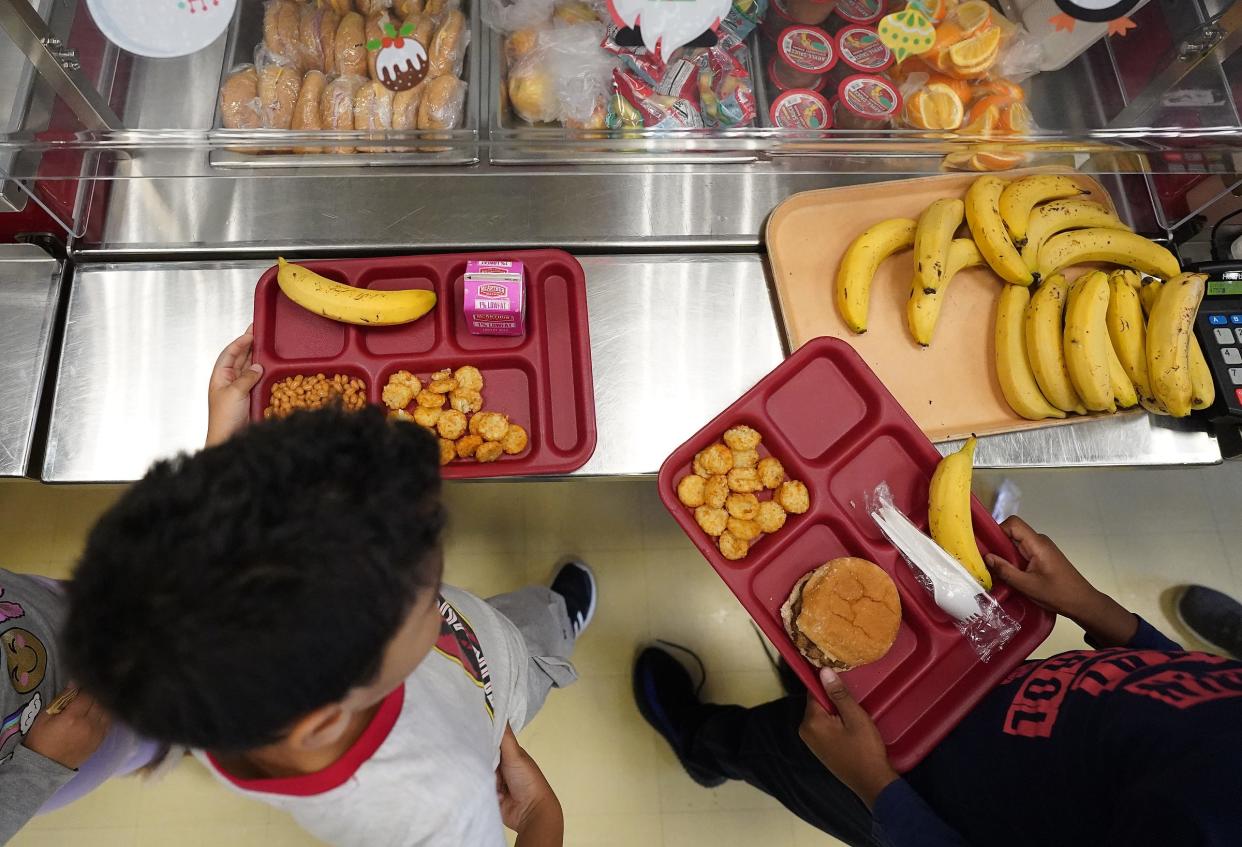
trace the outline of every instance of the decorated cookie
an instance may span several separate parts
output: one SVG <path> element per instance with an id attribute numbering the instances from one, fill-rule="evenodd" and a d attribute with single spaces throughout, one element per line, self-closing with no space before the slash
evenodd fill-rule
<path id="1" fill-rule="evenodd" d="M 383 25 L 384 35 L 383 39 L 372 39 L 365 44 L 369 51 L 378 51 L 375 66 L 379 81 L 390 90 L 399 92 L 411 89 L 424 80 L 428 69 L 428 55 L 424 46 L 413 37 L 414 25 L 408 22 L 398 31 L 390 22 Z"/>
<path id="2" fill-rule="evenodd" d="M 925 52 L 935 44 L 936 32 L 927 15 L 912 5 L 903 11 L 888 15 L 879 22 L 878 31 L 880 41 L 892 51 L 898 63 L 908 56 Z"/>

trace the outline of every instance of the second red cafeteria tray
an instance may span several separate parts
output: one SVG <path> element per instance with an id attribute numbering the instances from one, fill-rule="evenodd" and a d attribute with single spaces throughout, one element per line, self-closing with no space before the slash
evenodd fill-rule
<path id="1" fill-rule="evenodd" d="M 916 579 L 896 549 L 885 540 L 865 509 L 865 497 L 881 482 L 887 481 L 897 506 L 926 533 L 929 482 L 941 456 L 850 345 L 833 337 L 811 340 L 679 448 L 662 464 L 658 491 L 667 508 L 813 694 L 828 708 L 814 667 L 802 657 L 784 630 L 779 611 L 799 578 L 834 557 L 855 556 L 875 562 L 894 578 L 902 603 L 902 623 L 892 649 L 879 661 L 841 674 L 848 687 L 877 724 L 895 768 L 904 772 L 919 762 L 975 704 L 1049 635 L 1054 617 L 1002 583 L 991 592 L 1022 629 L 985 664 Z M 783 529 L 755 541 L 746 559 L 727 561 L 676 495 L 676 482 L 689 472 L 695 454 L 721 439 L 726 428 L 745 423 L 762 433 L 761 455 L 776 455 L 791 478 L 804 481 L 810 493 L 811 509 L 803 515 L 790 515 Z M 981 549 L 1020 562 L 1010 540 L 977 500 L 972 501 L 973 523 Z"/>
<path id="2" fill-rule="evenodd" d="M 343 284 L 383 290 L 419 288 L 436 291 L 438 303 L 431 313 L 412 323 L 389 327 L 355 326 L 320 317 L 291 302 L 278 288 L 275 266 L 267 270 L 256 285 L 254 312 L 255 359 L 266 368 L 252 397 L 251 418 L 261 419 L 274 383 L 289 376 L 339 373 L 365 380 L 369 402 L 379 405 L 389 375 L 404 368 L 423 379 L 440 368 L 475 365 L 484 373 L 484 409 L 504 413 L 529 432 L 529 446 L 523 453 L 487 463 L 459 459 L 442 468 L 446 478 L 568 473 L 583 465 L 594 452 L 597 436 L 584 272 L 574 257 L 558 249 L 489 253 L 399 256 L 298 262 L 305 267 Z M 463 277 L 468 259 L 520 260 L 525 265 L 527 298 L 526 335 L 519 337 L 478 336 L 468 333 L 463 314 Z"/>

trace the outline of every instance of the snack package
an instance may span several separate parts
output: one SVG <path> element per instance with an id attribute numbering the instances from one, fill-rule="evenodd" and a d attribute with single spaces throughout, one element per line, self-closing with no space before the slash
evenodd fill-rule
<path id="1" fill-rule="evenodd" d="M 320 120 L 322 129 L 329 130 L 345 131 L 354 129 L 354 109 L 356 92 L 368 81 L 365 77 L 358 75 L 336 77 L 328 81 L 324 88 L 320 101 Z M 325 152 L 338 153 L 354 153 L 353 147 L 328 148 Z"/>
<path id="2" fill-rule="evenodd" d="M 264 43 L 256 49 L 255 66 L 258 77 L 258 94 L 261 124 L 263 128 L 291 129 L 295 105 L 301 88 L 302 74 L 297 64 L 289 60 L 285 56 L 272 54 Z"/>
<path id="3" fill-rule="evenodd" d="M 522 119 L 532 123 L 558 122 L 579 127 L 600 127 L 617 60 L 598 47 L 604 26 L 596 22 L 548 27 L 528 37 L 525 29 L 507 39 L 506 52 L 518 57 L 510 67 L 507 91 L 514 112 Z"/>
<path id="4" fill-rule="evenodd" d="M 417 125 L 417 129 L 452 129 L 458 127 L 462 121 L 467 84 L 463 81 L 451 76 L 441 76 L 423 83 L 425 87 L 419 107 Z"/>
<path id="5" fill-rule="evenodd" d="M 423 82 L 413 88 L 398 92 L 394 95 L 392 109 L 392 129 L 397 130 L 412 130 L 417 128 L 418 111 L 421 104 L 423 94 L 427 82 Z"/>
<path id="6" fill-rule="evenodd" d="M 444 75 L 461 76 L 466 50 L 470 37 L 469 25 L 463 13 L 458 9 L 450 9 L 436 31 L 428 50 L 429 60 L 428 79 Z"/>
<path id="7" fill-rule="evenodd" d="M 354 129 L 359 130 L 368 130 L 382 132 L 392 129 L 394 93 L 380 82 L 370 81 L 359 87 L 355 95 L 354 104 Z M 365 152 L 387 152 L 385 147 L 360 147 L 359 150 Z"/>
<path id="8" fill-rule="evenodd" d="M 256 129 L 262 126 L 262 112 L 258 92 L 258 76 L 255 66 L 251 64 L 243 64 L 232 69 L 222 85 L 220 92 L 220 108 L 223 126 L 229 129 Z"/>
<path id="9" fill-rule="evenodd" d="M 271 56 L 278 57 L 288 64 L 300 68 L 301 56 L 300 32 L 301 28 L 301 7 L 293 0 L 268 0 L 264 5 L 263 44 Z"/>
<path id="10" fill-rule="evenodd" d="M 720 23 L 718 29 L 718 35 L 720 31 L 727 32 L 730 37 L 740 43 L 744 41 L 763 19 L 768 9 L 768 0 L 734 0 L 730 11 Z"/>
<path id="11" fill-rule="evenodd" d="M 694 99 L 658 92 L 635 74 L 623 69 L 616 69 L 613 74 L 616 90 L 610 103 L 610 109 L 607 123 L 610 128 L 635 127 L 671 129 L 702 128 L 703 122 L 697 101 L 698 86 L 696 74 L 690 81 Z"/>
<path id="12" fill-rule="evenodd" d="M 365 31 L 366 25 L 365 17 L 356 12 L 349 12 L 341 17 L 334 42 L 335 61 L 337 72 L 343 76 L 366 76 L 368 72 L 368 62 Z"/>
<path id="13" fill-rule="evenodd" d="M 752 125 L 757 114 L 757 107 L 750 75 L 734 53 L 714 46 L 698 52 L 694 60 L 699 68 L 699 98 L 703 120 L 706 126 L 730 128 Z"/>
<path id="14" fill-rule="evenodd" d="M 300 91 L 295 105 L 291 128 L 295 131 L 314 131 L 322 128 L 320 103 L 327 81 L 322 71 L 312 69 L 307 71 L 303 78 Z M 321 152 L 321 148 L 315 147 L 294 148 L 296 153 L 313 154 Z"/>
<path id="15" fill-rule="evenodd" d="M 936 605 L 952 617 L 959 631 L 972 647 L 981 661 L 986 662 L 1020 630 L 1020 624 L 1009 615 L 990 593 L 984 590 L 957 560 L 921 531 L 894 505 L 890 490 L 886 483 L 880 483 L 866 498 L 866 508 L 882 533 L 902 555 L 919 583 L 930 593 Z"/>
<path id="16" fill-rule="evenodd" d="M 330 9 L 326 10 L 313 5 L 306 5 L 299 10 L 298 62 L 303 70 L 323 70 L 324 64 L 323 46 L 320 36 L 320 26 L 325 13 L 333 14 Z"/>

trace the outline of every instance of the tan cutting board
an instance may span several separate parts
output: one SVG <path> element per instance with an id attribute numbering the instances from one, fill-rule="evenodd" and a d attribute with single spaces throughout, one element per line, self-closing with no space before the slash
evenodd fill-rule
<path id="1" fill-rule="evenodd" d="M 957 274 L 948 290 L 931 346 L 922 348 L 912 339 L 906 324 L 906 305 L 913 275 L 912 250 L 904 251 L 882 262 L 873 281 L 867 333 L 856 335 L 844 323 L 835 305 L 834 287 L 839 261 L 851 241 L 872 224 L 892 217 L 916 218 L 935 199 L 964 196 L 976 174 L 954 174 L 804 192 L 790 197 L 773 210 L 766 228 L 766 241 L 785 328 L 792 349 L 825 334 L 843 339 L 853 346 L 932 441 L 940 442 L 975 435 L 1000 433 L 1089 419 L 1072 415 L 1063 420 L 1030 421 L 1017 416 L 1007 405 L 995 372 L 994 312 L 1003 282 L 988 268 L 973 268 Z M 1069 172 L 1090 191 L 1088 198 L 1114 208 L 1106 191 L 1091 177 Z"/>

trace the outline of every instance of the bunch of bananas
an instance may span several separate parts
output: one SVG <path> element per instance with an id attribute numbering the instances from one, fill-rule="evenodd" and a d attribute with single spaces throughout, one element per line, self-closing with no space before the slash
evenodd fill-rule
<path id="1" fill-rule="evenodd" d="M 1088 193 L 1075 179 L 1059 174 L 1037 174 L 1010 181 L 989 174 L 973 181 L 963 199 L 947 198 L 933 201 L 916 220 L 904 218 L 885 220 L 865 230 L 845 251 L 836 280 L 836 303 L 847 325 L 856 333 L 866 332 L 871 283 L 882 260 L 902 250 L 914 249 L 914 271 L 906 315 L 911 336 L 921 345 L 930 346 L 947 287 L 959 270 L 985 265 L 1004 281 L 996 308 L 995 336 L 998 377 L 1007 402 L 1021 417 L 1036 420 L 1128 408 L 1140 403 L 1152 412 L 1180 416 L 1211 404 L 1214 394 L 1210 372 L 1190 328 L 1204 288 L 1201 275 L 1183 274 L 1172 252 L 1133 232 L 1106 206 L 1083 198 Z M 1061 271 L 1086 262 L 1120 266 L 1114 273 L 1088 272 L 1069 285 Z M 971 237 L 956 237 L 964 221 Z M 1166 289 L 1175 293 L 1162 307 Z M 1140 273 L 1154 278 L 1141 285 Z"/>

